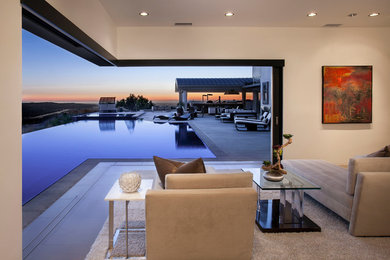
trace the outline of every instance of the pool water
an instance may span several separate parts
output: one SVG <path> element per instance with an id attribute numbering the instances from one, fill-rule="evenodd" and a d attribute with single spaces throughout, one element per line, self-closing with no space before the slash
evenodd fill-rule
<path id="1" fill-rule="evenodd" d="M 137 120 L 116 121 L 112 120 L 93 120 L 89 121 L 81 121 L 24 134 L 22 136 L 23 146 L 22 150 L 23 156 L 23 205 L 75 168 L 88 158 L 149 159 L 155 155 L 167 158 L 215 158 L 215 156 L 187 124 L 174 125 L 166 124 L 156 124 L 147 121 Z"/>

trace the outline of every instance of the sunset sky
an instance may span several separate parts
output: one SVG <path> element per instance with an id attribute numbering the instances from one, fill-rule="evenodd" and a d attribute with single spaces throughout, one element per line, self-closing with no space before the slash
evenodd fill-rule
<path id="1" fill-rule="evenodd" d="M 220 77 L 252 77 L 252 67 L 126 67 L 99 67 L 28 32 L 23 29 L 23 102 L 53 101 L 62 102 L 92 102 L 97 103 L 100 96 L 114 96 L 120 99 L 130 94 L 143 95 L 153 101 L 178 101 L 178 94 L 174 92 L 176 78 L 197 77 L 201 78 Z M 221 93 L 209 98 L 215 100 L 221 94 L 222 99 L 240 99 L 240 96 L 225 96 Z M 201 100 L 202 92 L 189 96 L 189 99 Z"/>

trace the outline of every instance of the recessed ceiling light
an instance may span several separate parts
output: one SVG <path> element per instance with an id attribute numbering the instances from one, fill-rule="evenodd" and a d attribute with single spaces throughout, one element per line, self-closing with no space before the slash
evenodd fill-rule
<path id="1" fill-rule="evenodd" d="M 142 16 L 148 16 L 149 14 L 149 13 L 142 11 L 144 12 L 140 12 L 139 15 Z"/>
<path id="2" fill-rule="evenodd" d="M 348 14 L 349 17 L 353 17 L 357 16 L 357 13 L 352 13 Z"/>
<path id="3" fill-rule="evenodd" d="M 234 15 L 234 13 L 232 12 L 227 12 L 226 11 L 225 16 L 230 17 Z"/>
<path id="4" fill-rule="evenodd" d="M 380 13 L 376 12 L 372 13 L 370 13 L 369 16 L 371 17 L 375 17 L 380 15 Z"/>
<path id="5" fill-rule="evenodd" d="M 317 15 L 317 13 L 315 12 L 311 12 L 306 15 L 309 17 L 313 17 Z"/>

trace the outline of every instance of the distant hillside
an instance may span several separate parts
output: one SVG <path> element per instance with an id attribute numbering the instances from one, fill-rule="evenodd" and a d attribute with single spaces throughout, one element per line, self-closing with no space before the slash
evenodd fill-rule
<path id="1" fill-rule="evenodd" d="M 38 103 L 22 103 L 22 123 L 23 127 L 22 132 L 25 133 L 42 129 L 50 127 L 57 125 L 65 124 L 73 121 L 72 116 L 82 114 L 90 113 L 98 111 L 98 104 L 66 103 L 42 102 Z"/>
<path id="2" fill-rule="evenodd" d="M 96 104 L 92 104 L 70 103 L 64 103 L 44 102 L 34 103 L 36 102 L 32 103 L 22 103 L 22 117 L 24 118 L 28 118 L 35 117 L 64 110 L 75 111 L 91 111 L 89 110 L 97 111 L 98 109 L 98 105 Z"/>

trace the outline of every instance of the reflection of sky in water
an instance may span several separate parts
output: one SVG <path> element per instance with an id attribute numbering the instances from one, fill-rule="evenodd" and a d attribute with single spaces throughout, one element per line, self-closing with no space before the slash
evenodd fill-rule
<path id="1" fill-rule="evenodd" d="M 38 131 L 22 135 L 23 147 L 23 204 L 65 175 L 85 160 L 91 158 L 150 158 L 154 155 L 169 158 L 215 158 L 214 154 L 208 149 L 189 127 L 185 125 L 179 126 L 167 124 L 155 124 L 151 122 L 139 121 L 118 121 L 108 120 L 102 121 L 93 120 L 89 121 L 81 121 Z"/>

